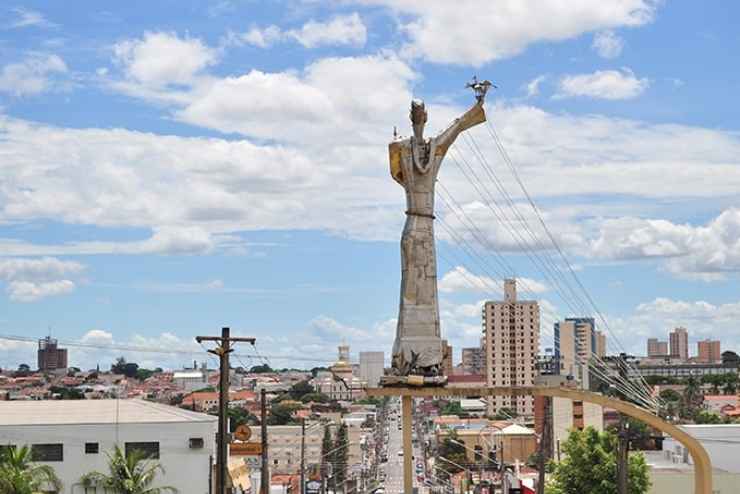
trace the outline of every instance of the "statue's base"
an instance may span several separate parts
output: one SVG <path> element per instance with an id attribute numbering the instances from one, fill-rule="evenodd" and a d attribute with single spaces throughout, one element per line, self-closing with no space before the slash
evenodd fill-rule
<path id="1" fill-rule="evenodd" d="M 433 376 L 411 375 L 406 376 L 386 375 L 381 377 L 380 382 L 380 387 L 386 388 L 391 387 L 439 387 L 446 386 L 447 382 L 447 376 Z"/>

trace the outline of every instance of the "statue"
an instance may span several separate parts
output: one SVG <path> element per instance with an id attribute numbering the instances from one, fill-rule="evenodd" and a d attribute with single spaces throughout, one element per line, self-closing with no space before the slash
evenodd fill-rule
<path id="1" fill-rule="evenodd" d="M 405 384 L 443 384 L 447 381 L 442 374 L 443 349 L 440 328 L 437 288 L 437 274 L 434 230 L 433 226 L 435 183 L 442 162 L 448 150 L 460 133 L 486 120 L 483 104 L 486 92 L 491 85 L 488 81 L 478 82 L 475 78 L 469 86 L 475 91 L 477 101 L 471 108 L 436 137 L 425 139 L 423 133 L 427 115 L 424 103 L 419 100 L 412 100 L 410 114 L 414 135 L 406 139 L 396 139 L 389 144 L 390 167 L 391 175 L 405 190 L 407 207 L 406 220 L 401 239 L 401 256 L 402 274 L 396 338 L 393 346 L 391 374 L 383 378 L 384 385 Z"/>

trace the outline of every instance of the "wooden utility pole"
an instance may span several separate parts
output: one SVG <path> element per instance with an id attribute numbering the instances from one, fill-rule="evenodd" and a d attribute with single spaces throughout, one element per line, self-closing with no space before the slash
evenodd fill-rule
<path id="1" fill-rule="evenodd" d="M 221 336 L 197 336 L 195 342 L 214 341 L 219 343 L 215 349 L 207 351 L 219 357 L 220 365 L 219 402 L 217 449 L 216 494 L 227 494 L 226 485 L 226 479 L 228 475 L 228 446 L 229 440 L 227 411 L 229 396 L 229 355 L 233 350 L 230 344 L 238 342 L 246 342 L 254 345 L 256 339 L 252 337 L 230 337 L 230 328 L 223 327 Z"/>
<path id="2" fill-rule="evenodd" d="M 617 494 L 628 494 L 628 465 L 629 433 L 626 422 L 626 418 L 624 414 L 620 413 L 616 464 L 617 468 Z M 628 357 L 625 353 L 621 353 L 618 358 L 618 371 L 621 378 L 625 381 L 629 378 L 626 367 L 626 361 Z M 627 397 L 620 391 L 621 398 L 626 401 Z"/>
<path id="3" fill-rule="evenodd" d="M 300 485 L 299 494 L 305 494 L 305 416 L 301 420 L 301 447 L 300 470 Z"/>
<path id="4" fill-rule="evenodd" d="M 266 390 L 263 386 L 261 390 L 261 471 L 261 494 L 270 494 L 270 481 L 268 455 L 267 419 L 266 394 Z"/>
<path id="5" fill-rule="evenodd" d="M 538 456 L 538 473 L 537 494 L 544 494 L 545 490 L 545 467 L 546 461 L 551 456 L 550 447 L 550 437 L 551 433 L 550 428 L 550 424 L 551 402 L 552 398 L 548 397 L 544 397 L 544 408 L 542 434 L 540 441 Z"/>

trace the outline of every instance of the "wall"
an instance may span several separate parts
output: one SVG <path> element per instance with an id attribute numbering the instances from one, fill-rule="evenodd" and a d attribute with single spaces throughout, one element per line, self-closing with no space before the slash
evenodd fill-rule
<path id="1" fill-rule="evenodd" d="M 143 442 L 160 441 L 160 462 L 166 472 L 157 476 L 156 486 L 169 485 L 176 487 L 182 494 L 207 494 L 210 463 L 210 457 L 215 455 L 215 434 L 217 426 L 215 422 L 118 424 L 66 425 L 0 426 L 0 444 L 16 444 L 63 443 L 63 461 L 43 463 L 52 467 L 64 483 L 63 494 L 80 494 L 84 492 L 78 481 L 83 474 L 93 471 L 107 472 L 107 452 L 112 450 L 118 437 L 118 442 L 123 449 L 125 442 Z M 85 442 L 99 442 L 99 454 L 85 454 Z M 188 440 L 192 437 L 204 438 L 204 447 L 200 449 L 190 449 Z"/>

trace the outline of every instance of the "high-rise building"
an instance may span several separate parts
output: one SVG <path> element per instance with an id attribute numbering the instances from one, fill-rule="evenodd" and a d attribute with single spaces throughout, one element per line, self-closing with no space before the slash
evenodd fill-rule
<path id="1" fill-rule="evenodd" d="M 67 349 L 62 348 L 58 348 L 58 341 L 49 336 L 39 340 L 38 344 L 37 360 L 39 372 L 52 372 L 58 370 L 64 370 L 68 367 L 67 354 Z"/>
<path id="2" fill-rule="evenodd" d="M 688 360 L 688 333 L 686 328 L 681 327 L 677 327 L 674 331 L 669 334 L 670 346 L 670 357 L 677 358 L 683 360 Z"/>
<path id="3" fill-rule="evenodd" d="M 698 341 L 697 344 L 698 355 L 697 360 L 703 363 L 714 363 L 722 361 L 720 342 L 719 340 L 708 340 Z"/>
<path id="4" fill-rule="evenodd" d="M 669 355 L 668 342 L 664 341 L 660 341 L 656 338 L 649 338 L 647 341 L 647 357 L 661 357 Z"/>
<path id="5" fill-rule="evenodd" d="M 360 362 L 359 375 L 360 379 L 366 382 L 368 387 L 377 387 L 381 378 L 384 373 L 384 353 L 381 351 L 369 351 L 367 352 L 359 352 L 359 358 Z"/>
<path id="6" fill-rule="evenodd" d="M 595 352 L 598 357 L 602 358 L 606 356 L 607 349 L 607 345 L 606 334 L 601 331 L 596 331 L 596 345 Z"/>
<path id="7" fill-rule="evenodd" d="M 447 340 L 443 340 L 442 343 L 443 354 L 442 367 L 443 375 L 448 376 L 453 375 L 453 347 L 449 344 Z"/>
<path id="8" fill-rule="evenodd" d="M 485 343 L 485 363 L 486 385 L 491 386 L 533 386 L 536 373 L 535 365 L 539 346 L 540 314 L 538 302 L 530 300 L 517 300 L 516 280 L 507 278 L 504 282 L 504 301 L 487 301 L 483 308 L 483 328 Z M 521 415 L 533 416 L 533 400 L 531 396 L 495 396 L 488 399 L 488 411 L 490 415 L 502 407 L 511 408 Z"/>
<path id="9" fill-rule="evenodd" d="M 555 357 L 560 359 L 564 374 L 572 376 L 583 389 L 589 389 L 589 363 L 596 352 L 596 336 L 594 318 L 566 318 L 564 321 L 554 323 L 555 349 Z"/>
<path id="10" fill-rule="evenodd" d="M 485 367 L 485 353 L 482 347 L 470 347 L 462 349 L 462 367 L 465 374 L 476 375 L 483 375 Z"/>

